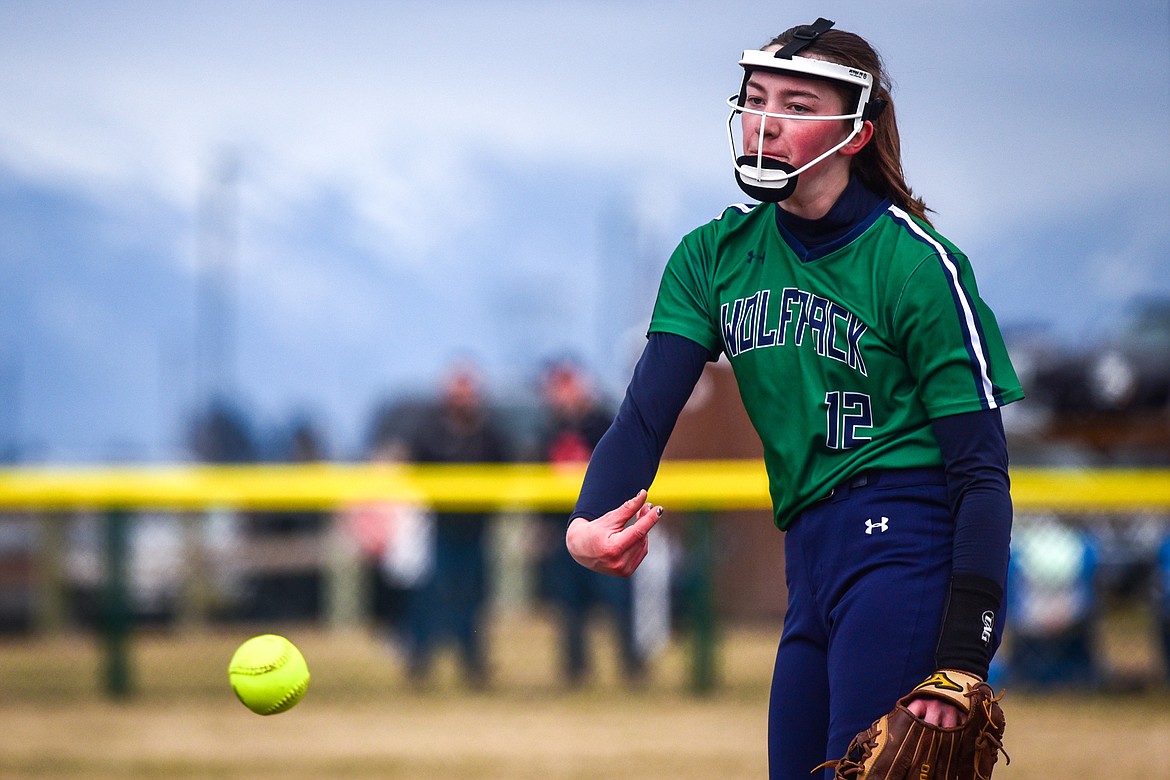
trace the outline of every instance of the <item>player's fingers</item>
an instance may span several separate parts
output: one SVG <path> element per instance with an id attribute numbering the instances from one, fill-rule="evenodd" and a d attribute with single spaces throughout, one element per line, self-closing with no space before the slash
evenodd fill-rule
<path id="1" fill-rule="evenodd" d="M 941 703 L 936 700 L 922 697 L 914 699 L 906 704 L 907 708 L 912 714 L 921 719 L 936 726 L 941 726 Z"/>
<path id="2" fill-rule="evenodd" d="M 963 714 L 958 708 L 945 702 L 927 698 L 916 698 L 907 703 L 906 707 L 915 716 L 931 724 L 944 728 L 951 728 L 959 726 L 963 719 Z"/>
<path id="3" fill-rule="evenodd" d="M 945 707 L 941 715 L 941 724 L 943 728 L 953 728 L 959 726 L 961 721 L 961 713 L 957 708 L 951 707 Z"/>
<path id="4" fill-rule="evenodd" d="M 664 510 L 662 506 L 656 506 L 647 502 L 639 511 L 633 523 L 626 527 L 621 534 L 631 540 L 644 539 L 650 531 L 662 517 Z"/>
<path id="5" fill-rule="evenodd" d="M 628 522 L 630 519 L 638 516 L 640 512 L 644 510 L 647 505 L 647 501 L 648 495 L 646 490 L 642 489 L 633 497 L 627 500 L 620 506 L 618 510 L 624 521 Z"/>

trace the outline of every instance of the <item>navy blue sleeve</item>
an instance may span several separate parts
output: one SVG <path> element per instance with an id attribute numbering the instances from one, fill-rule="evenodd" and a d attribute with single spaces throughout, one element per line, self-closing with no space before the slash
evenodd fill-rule
<path id="1" fill-rule="evenodd" d="M 955 572 L 979 575 L 1002 585 L 1006 581 L 1012 514 L 1006 438 L 999 409 L 936 418 L 933 422 L 933 430 L 943 455 L 952 510 L 956 522 L 953 562 Z"/>
<path id="2" fill-rule="evenodd" d="M 582 517 L 592 520 L 614 509 L 643 489 L 649 489 L 658 468 L 663 451 L 676 422 L 707 362 L 715 357 L 705 347 L 687 338 L 673 334 L 654 332 L 649 335 L 645 348 L 635 368 L 622 403 L 614 420 L 592 454 L 572 517 Z"/>
<path id="3" fill-rule="evenodd" d="M 936 658 L 939 668 L 957 668 L 986 678 L 991 657 L 998 642 L 991 629 L 1001 609 L 1006 581 L 1013 511 L 1011 499 L 1006 438 L 1000 413 L 998 409 L 943 417 L 933 420 L 933 430 L 944 459 L 950 501 L 955 523 L 952 578 Z"/>

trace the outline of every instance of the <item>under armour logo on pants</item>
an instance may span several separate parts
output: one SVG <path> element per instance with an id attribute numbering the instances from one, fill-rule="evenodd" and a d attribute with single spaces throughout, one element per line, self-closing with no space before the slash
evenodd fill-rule
<path id="1" fill-rule="evenodd" d="M 888 530 L 888 524 L 889 518 L 883 516 L 880 521 L 875 523 L 872 519 L 866 519 L 866 534 L 871 535 L 875 529 L 877 529 L 884 533 Z"/>

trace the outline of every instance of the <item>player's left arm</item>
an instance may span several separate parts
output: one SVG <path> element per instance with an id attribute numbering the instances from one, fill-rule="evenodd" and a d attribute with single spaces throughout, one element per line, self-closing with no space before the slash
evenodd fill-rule
<path id="1" fill-rule="evenodd" d="M 895 318 L 906 357 L 918 381 L 920 398 L 928 411 L 944 463 L 955 530 L 951 579 L 936 654 L 936 666 L 985 679 L 998 639 L 996 634 L 1003 598 L 1012 517 L 1006 440 L 999 408 L 1023 396 L 995 318 L 980 297 L 974 275 L 965 255 L 939 244 L 946 253 L 927 257 L 907 279 Z M 947 709 L 946 697 L 911 701 L 915 714 L 944 723 L 959 713 Z"/>
<path id="2" fill-rule="evenodd" d="M 951 580 L 935 659 L 937 668 L 962 671 L 985 681 L 998 638 L 996 631 L 1004 594 L 1013 511 L 1011 502 L 1006 438 L 999 409 L 942 417 L 933 421 L 933 429 L 944 458 L 950 502 L 955 522 Z M 911 701 L 908 707 L 916 715 L 943 727 L 958 725 L 963 714 L 944 699 L 922 696 Z"/>

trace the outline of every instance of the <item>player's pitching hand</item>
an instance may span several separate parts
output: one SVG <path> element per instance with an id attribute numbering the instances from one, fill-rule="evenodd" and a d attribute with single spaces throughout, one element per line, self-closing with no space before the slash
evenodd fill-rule
<path id="1" fill-rule="evenodd" d="M 648 553 L 648 533 L 662 516 L 663 508 L 648 503 L 646 490 L 641 490 L 638 494 L 615 509 L 592 521 L 579 517 L 573 519 L 566 532 L 566 545 L 573 558 L 583 566 L 593 571 L 629 578 Z"/>

